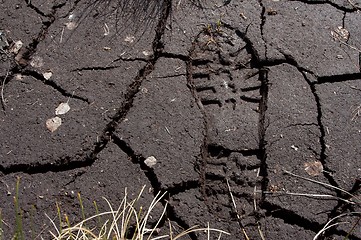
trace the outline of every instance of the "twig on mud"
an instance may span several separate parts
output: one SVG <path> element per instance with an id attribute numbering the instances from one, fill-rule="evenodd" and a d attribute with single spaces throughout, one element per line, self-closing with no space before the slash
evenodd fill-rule
<path id="1" fill-rule="evenodd" d="M 4 113 L 5 111 L 6 102 L 4 96 L 4 91 L 7 78 L 8 78 L 11 67 L 11 63 L 9 61 L 9 66 L 7 70 L 4 78 L 1 83 L 1 89 L 0 94 L 1 98 L 1 102 Z M 0 52 L 4 54 L 9 58 L 11 58 L 7 52 L 6 52 L 2 49 L 0 49 L 2 51 Z"/>
<path id="2" fill-rule="evenodd" d="M 267 194 L 279 196 L 283 195 L 298 196 L 308 197 L 312 198 L 329 199 L 334 199 L 338 200 L 343 201 L 350 204 L 356 204 L 355 202 L 341 198 L 338 197 L 333 195 L 327 194 L 308 193 L 302 193 L 292 192 L 284 191 L 286 192 L 281 191 L 278 191 L 274 192 L 264 192 L 262 193 Z M 259 190 L 258 192 L 260 192 Z"/>
<path id="3" fill-rule="evenodd" d="M 256 213 L 257 209 L 257 204 L 256 197 L 257 193 L 262 193 L 262 191 L 258 191 L 257 189 L 257 185 L 254 186 L 253 199 L 254 210 Z M 259 221 L 257 221 L 257 225 L 259 234 L 262 240 L 265 240 L 265 238 L 261 228 L 261 225 Z M 260 168 L 258 168 L 257 175 L 257 179 L 259 176 L 260 172 Z"/>
<path id="4" fill-rule="evenodd" d="M 4 91 L 6 80 L 9 74 L 9 70 L 7 70 L 6 74 L 2 82 L 1 91 L 1 101 L 3 108 L 4 112 L 5 110 L 5 105 L 6 105 L 4 97 Z"/>
<path id="5" fill-rule="evenodd" d="M 258 230 L 259 233 L 262 240 L 266 240 L 263 233 L 261 229 L 261 225 L 259 224 L 257 224 Z"/>
<path id="6" fill-rule="evenodd" d="M 356 90 L 361 91 L 361 89 L 356 87 L 357 86 L 350 86 L 350 88 Z"/>
<path id="7" fill-rule="evenodd" d="M 352 49 L 357 51 L 357 52 L 361 53 L 361 50 L 358 48 L 352 45 L 351 45 L 344 41 L 340 40 L 339 39 L 340 43 L 341 43 Z"/>
<path id="8" fill-rule="evenodd" d="M 322 234 L 327 230 L 335 226 L 343 224 L 347 224 L 349 222 L 341 222 L 331 223 L 338 219 L 343 217 L 351 215 L 360 214 L 360 212 L 349 212 L 351 213 L 347 213 L 341 214 L 335 217 L 328 221 L 322 229 L 317 233 L 313 239 L 313 240 L 317 240 L 321 234 Z"/>
<path id="9" fill-rule="evenodd" d="M 63 39 L 63 35 L 64 33 L 65 27 L 63 27 L 61 33 L 60 38 L 60 42 L 58 43 L 62 43 Z"/>
<path id="10" fill-rule="evenodd" d="M 231 199 L 233 204 L 234 210 L 236 214 L 238 221 L 238 222 L 240 226 L 244 236 L 246 240 L 250 240 L 248 236 L 242 223 L 241 218 L 238 213 L 237 208 L 232 192 L 228 179 L 226 179 L 226 181 L 228 188 Z"/>
<path id="11" fill-rule="evenodd" d="M 352 112 L 352 117 L 351 121 L 355 121 L 361 114 L 361 105 L 357 106 Z"/>
<path id="12" fill-rule="evenodd" d="M 359 7 L 354 3 L 350 0 L 348 0 L 348 3 L 357 10 L 361 10 L 361 8 Z"/>
<path id="13" fill-rule="evenodd" d="M 256 196 L 258 192 L 257 188 L 257 184 L 256 186 L 255 184 L 253 194 L 253 199 L 254 211 L 257 211 L 257 207 Z M 259 167 L 257 173 L 257 178 L 259 177 L 260 169 Z"/>

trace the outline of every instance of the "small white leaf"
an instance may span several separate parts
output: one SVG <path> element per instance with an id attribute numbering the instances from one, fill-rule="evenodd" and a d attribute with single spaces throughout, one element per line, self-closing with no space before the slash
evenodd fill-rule
<path id="1" fill-rule="evenodd" d="M 299 148 L 297 146 L 293 145 L 290 147 L 296 151 L 298 151 Z"/>
<path id="2" fill-rule="evenodd" d="M 62 121 L 60 117 L 53 117 L 55 118 L 51 118 L 46 121 L 46 126 L 49 131 L 53 132 L 57 130 L 58 128 L 62 123 Z"/>
<path id="3" fill-rule="evenodd" d="M 47 80 L 49 80 L 51 78 L 52 74 L 52 72 L 50 71 L 46 71 L 48 72 L 43 73 L 43 77 Z"/>
<path id="4" fill-rule="evenodd" d="M 77 23 L 73 22 L 69 22 L 65 24 L 68 30 L 73 30 L 77 27 Z"/>
<path id="5" fill-rule="evenodd" d="M 148 167 L 153 167 L 156 163 L 157 161 L 155 157 L 153 156 L 149 156 L 151 157 L 146 158 L 144 162 Z"/>
<path id="6" fill-rule="evenodd" d="M 135 37 L 133 36 L 126 36 L 124 40 L 125 42 L 132 43 L 135 41 Z"/>
<path id="7" fill-rule="evenodd" d="M 70 109 L 70 107 L 68 103 L 67 102 L 65 103 L 60 103 L 58 107 L 55 110 L 55 114 L 58 115 L 62 115 L 67 113 Z"/>
<path id="8" fill-rule="evenodd" d="M 150 56 L 151 54 L 151 52 L 146 50 L 145 50 L 142 52 L 144 56 Z"/>
<path id="9" fill-rule="evenodd" d="M 16 80 L 23 80 L 24 76 L 20 74 L 16 74 L 15 77 Z"/>

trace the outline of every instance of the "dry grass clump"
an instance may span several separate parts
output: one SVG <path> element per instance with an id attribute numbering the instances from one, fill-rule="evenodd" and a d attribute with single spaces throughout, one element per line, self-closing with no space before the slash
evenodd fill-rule
<path id="1" fill-rule="evenodd" d="M 169 220 L 169 230 L 165 223 L 165 214 L 167 207 L 167 203 L 165 203 L 159 217 L 155 218 L 154 208 L 164 199 L 166 192 L 162 193 L 158 193 L 146 207 L 140 206 L 139 200 L 145 188 L 145 185 L 134 199 L 129 199 L 126 188 L 124 196 L 119 206 L 115 209 L 109 201 L 103 197 L 110 211 L 100 212 L 96 203 L 94 201 L 95 213 L 92 217 L 86 217 L 84 205 L 80 193 L 78 196 L 81 216 L 83 220 L 75 224 L 70 223 L 69 218 L 66 214 L 61 213 L 60 204 L 56 204 L 58 221 L 56 221 L 45 214 L 49 219 L 53 228 L 49 232 L 53 240 L 144 240 L 171 239 L 169 240 L 184 239 L 189 239 L 189 233 L 199 232 L 205 234 L 209 240 L 214 233 L 220 240 L 222 235 L 230 235 L 227 232 L 209 227 L 203 227 L 194 226 L 188 229 L 181 231 L 177 230 L 177 234 L 174 233 L 174 228 Z M 20 178 L 18 178 L 16 185 L 16 193 L 14 197 L 15 215 L 15 221 L 14 232 L 11 239 L 16 240 L 33 239 L 43 239 L 44 228 L 39 235 L 35 236 L 33 232 L 38 232 L 39 229 L 31 229 L 31 237 L 26 239 L 22 221 L 23 214 L 19 204 L 19 194 Z M 0 208 L 0 240 L 5 240 L 3 224 L 2 212 Z"/>
<path id="2" fill-rule="evenodd" d="M 85 218 L 80 222 L 74 225 L 70 225 L 66 219 L 65 224 L 69 226 L 63 229 L 58 227 L 54 221 L 49 218 L 54 226 L 55 232 L 50 232 L 54 240 L 63 240 L 67 239 L 76 240 L 127 240 L 125 239 L 139 240 L 148 239 L 146 240 L 167 239 L 176 240 L 186 236 L 190 233 L 195 232 L 205 232 L 209 238 L 212 233 L 218 234 L 218 239 L 220 239 L 222 234 L 230 234 L 226 232 L 218 229 L 211 228 L 208 226 L 204 228 L 200 228 L 196 226 L 190 228 L 176 235 L 173 234 L 172 226 L 169 221 L 169 229 L 166 234 L 159 235 L 160 229 L 160 224 L 165 214 L 167 205 L 166 203 L 161 214 L 155 225 L 149 228 L 149 219 L 151 219 L 151 214 L 155 207 L 164 197 L 166 193 L 161 194 L 157 194 L 147 208 L 139 207 L 137 208 L 136 206 L 144 190 L 145 186 L 144 186 L 136 198 L 129 201 L 126 190 L 124 196 L 119 206 L 115 210 L 111 204 L 106 198 L 102 198 L 106 201 L 110 211 L 99 213 L 96 206 L 97 213 L 91 217 Z M 79 201 L 82 210 L 83 208 L 82 201 L 79 194 Z M 106 219 L 102 224 L 101 219 Z M 86 215 L 82 212 L 83 218 Z M 62 222 L 60 225 L 64 225 Z"/>

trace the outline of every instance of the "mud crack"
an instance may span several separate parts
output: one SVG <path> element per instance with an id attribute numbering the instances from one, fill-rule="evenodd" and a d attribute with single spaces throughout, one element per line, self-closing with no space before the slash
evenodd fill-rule
<path id="1" fill-rule="evenodd" d="M 43 25 L 36 38 L 34 38 L 32 42 L 18 53 L 17 57 L 20 68 L 21 69 L 22 69 L 29 65 L 31 58 L 37 50 L 37 47 L 45 38 L 51 25 L 55 22 L 56 18 L 55 16 L 58 10 L 64 6 L 65 6 L 67 2 L 66 1 L 62 3 L 52 6 L 51 10 L 49 14 L 45 14 L 31 3 L 31 1 L 28 1 L 28 6 L 33 9 L 39 14 L 47 19 L 46 21 L 43 21 Z"/>
<path id="2" fill-rule="evenodd" d="M 85 67 L 73 69 L 69 72 L 74 72 L 91 71 L 105 71 L 115 69 L 119 67 L 120 66 L 94 66 L 90 67 Z"/>
<path id="3" fill-rule="evenodd" d="M 198 188 L 199 186 L 198 181 L 187 181 L 177 184 L 170 188 L 164 189 L 163 190 L 162 185 L 156 174 L 152 168 L 147 166 L 145 162 L 146 158 L 140 154 L 136 154 L 134 150 L 123 140 L 113 134 L 111 138 L 114 143 L 125 153 L 126 153 L 131 162 L 140 166 L 140 168 L 150 183 L 153 190 L 153 194 L 155 195 L 162 192 L 167 192 L 167 193 L 164 199 L 160 199 L 160 202 L 164 207 L 167 206 L 167 217 L 170 221 L 174 221 L 180 226 L 185 229 L 189 229 L 190 226 L 177 215 L 174 207 L 170 203 L 168 206 L 168 201 L 171 201 L 172 196 L 190 189 Z M 197 240 L 195 234 L 191 233 L 189 235 L 192 239 Z M 164 221 L 158 226 L 161 227 L 164 225 Z"/>
<path id="4" fill-rule="evenodd" d="M 159 22 L 157 24 L 155 37 L 152 45 L 153 49 L 153 53 L 152 57 L 148 60 L 146 65 L 141 69 L 139 71 L 133 82 L 129 85 L 124 96 L 125 100 L 123 101 L 116 114 L 112 117 L 112 121 L 108 123 L 100 137 L 100 141 L 96 145 L 92 153 L 91 152 L 91 157 L 95 160 L 97 156 L 106 146 L 114 132 L 119 123 L 124 119 L 132 107 L 136 95 L 140 90 L 143 81 L 153 70 L 156 63 L 164 49 L 162 38 L 164 34 L 166 27 L 166 23 L 171 11 L 171 2 L 166 0 L 163 4 L 163 7 Z"/>
<path id="5" fill-rule="evenodd" d="M 260 18 L 261 19 L 260 28 L 261 36 L 264 43 L 265 51 L 265 57 L 264 55 L 266 62 L 268 59 L 268 47 L 265 39 L 264 32 L 264 27 L 266 23 L 266 9 L 264 5 L 262 0 L 258 0 L 259 4 L 261 7 L 262 8 Z"/>
<path id="6" fill-rule="evenodd" d="M 324 126 L 322 122 L 322 108 L 320 98 L 317 93 L 316 87 L 315 84 L 310 81 L 304 71 L 305 70 L 299 69 L 305 80 L 308 84 L 314 97 L 316 103 L 318 115 L 317 113 L 317 120 L 320 132 L 320 136 L 319 141 L 321 146 L 320 159 L 319 159 L 323 166 L 325 170 L 323 173 L 326 178 L 332 186 L 339 187 L 339 185 L 333 177 L 332 174 L 334 172 L 333 170 L 328 168 L 327 163 L 326 146 L 325 137 L 325 133 L 326 131 Z M 341 193 L 340 191 L 336 191 L 338 197 L 341 197 Z"/>
<path id="7" fill-rule="evenodd" d="M 288 64 L 296 68 L 300 72 L 307 83 L 313 95 L 317 110 L 317 125 L 320 131 L 319 142 L 321 149 L 317 153 L 313 150 L 319 157 L 319 160 L 322 164 L 324 169 L 323 174 L 330 185 L 334 186 L 333 190 L 339 200 L 336 206 L 332 209 L 328 215 L 329 220 L 340 215 L 340 213 L 348 212 L 353 212 L 353 206 L 341 199 L 349 200 L 351 196 L 346 194 L 342 191 L 337 189 L 339 185 L 332 175 L 334 171 L 328 167 L 328 164 L 326 150 L 326 142 L 325 138 L 326 134 L 326 130 L 322 120 L 323 117 L 321 101 L 315 86 L 326 83 L 332 83 L 356 80 L 359 80 L 361 76 L 360 73 L 346 74 L 323 76 L 320 77 L 311 71 L 299 65 L 292 55 L 279 51 L 285 56 L 285 60 L 269 61 L 263 63 L 267 65 L 275 66 L 281 64 Z M 279 206 L 274 205 L 264 200 L 261 204 L 261 208 L 268 211 L 268 214 L 274 217 L 283 219 L 286 223 L 298 225 L 303 228 L 311 230 L 316 233 L 327 223 L 319 224 L 321 223 L 311 222 L 310 220 L 298 215 L 294 211 L 283 209 Z M 346 236 L 347 232 L 333 228 L 325 234 L 328 236 L 335 235 Z M 359 185 L 356 180 L 352 190 L 358 189 Z M 307 126 L 316 124 L 312 123 L 303 123 L 298 125 Z M 292 218 L 284 217 L 286 216 L 293 216 Z M 311 77 L 316 80 L 310 80 L 310 75 Z M 275 214 L 275 210 L 280 213 Z M 318 227 L 313 227 L 318 225 Z"/>
<path id="8" fill-rule="evenodd" d="M 292 1 L 300 2 L 311 5 L 327 4 L 339 10 L 346 12 L 356 12 L 360 10 L 361 9 L 354 4 L 352 4 L 349 0 L 348 2 L 350 6 L 350 7 L 341 6 L 334 2 L 329 0 L 289 0 Z"/>
<path id="9" fill-rule="evenodd" d="M 312 82 L 307 76 L 305 70 L 298 66 L 297 62 L 295 65 L 299 71 L 303 76 L 305 80 L 308 84 L 314 97 L 316 103 L 318 115 L 317 113 L 317 121 L 319 128 L 321 134 L 319 140 L 321 148 L 319 160 L 322 164 L 325 171 L 323 171 L 323 175 L 332 186 L 337 187 L 332 190 L 336 193 L 337 198 L 339 199 L 337 204 L 331 211 L 329 215 L 329 219 L 333 219 L 335 217 L 339 216 L 340 208 L 343 213 L 347 209 L 349 209 L 353 207 L 346 203 L 341 199 L 350 199 L 349 195 L 340 190 L 340 186 L 339 185 L 332 175 L 334 171 L 328 167 L 327 160 L 326 147 L 327 147 L 325 139 L 326 134 L 325 127 L 322 121 L 322 107 L 321 103 L 320 98 L 317 93 L 316 85 L 320 82 Z M 333 234 L 346 236 L 346 232 L 333 228 L 326 232 L 328 233 L 326 234 L 335 235 Z M 357 189 L 357 181 L 355 181 L 355 189 Z"/>
<path id="10" fill-rule="evenodd" d="M 171 8 L 170 1 L 166 1 L 163 6 L 162 14 L 157 26 L 155 37 L 153 41 L 153 55 L 148 61 L 146 65 L 140 70 L 132 83 L 128 87 L 124 97 L 125 99 L 122 103 L 117 112 L 112 118 L 112 120 L 108 123 L 98 141 L 95 144 L 94 150 L 84 149 L 75 156 L 66 156 L 54 162 L 49 163 L 25 164 L 18 164 L 7 166 L 9 167 L 0 166 L 0 172 L 6 174 L 20 172 L 31 174 L 53 172 L 67 171 L 79 168 L 90 166 L 96 161 L 98 155 L 106 146 L 119 122 L 123 120 L 133 105 L 134 98 L 139 91 L 143 80 L 152 72 L 155 64 L 163 50 L 163 44 L 162 39 L 166 26 L 166 22 L 169 16 Z M 41 74 L 28 68 L 28 63 L 26 60 L 22 66 L 19 65 L 15 67 L 13 73 L 19 73 L 31 76 L 42 81 L 55 89 L 65 96 L 71 97 L 72 93 L 66 91 L 51 81 L 45 80 Z M 44 24 L 44 26 L 36 39 L 26 49 L 23 59 L 29 60 L 36 50 L 36 47 L 45 36 L 48 29 L 55 20 L 54 15 L 57 9 L 64 5 L 57 5 L 52 8 L 52 11 L 49 17 L 50 21 Z M 88 102 L 88 99 L 77 96 L 78 99 Z"/>
<path id="11" fill-rule="evenodd" d="M 357 80 L 361 79 L 361 73 L 353 73 L 349 74 L 344 74 L 325 76 L 321 76 L 317 77 L 317 84 L 330 83 L 334 83 L 348 81 Z"/>
<path id="12" fill-rule="evenodd" d="M 91 101 L 85 97 L 79 96 L 75 94 L 73 93 L 75 92 L 69 92 L 68 90 L 64 89 L 55 82 L 49 79 L 50 80 L 45 79 L 43 75 L 35 70 L 27 68 L 23 70 L 22 69 L 21 74 L 25 76 L 30 76 L 42 82 L 46 85 L 51 87 L 55 90 L 59 92 L 61 94 L 66 97 L 77 99 L 88 103 L 89 105 L 91 102 Z"/>
<path id="13" fill-rule="evenodd" d="M 10 63 L 6 75 L 1 77 L 3 79 L 1 89 L 2 87 L 2 99 L 1 99 L 3 111 L 5 112 L 5 105 L 3 93 L 6 85 L 13 79 L 14 74 L 23 73 L 23 70 L 28 66 L 31 59 L 34 54 L 35 53 L 40 42 L 44 40 L 50 27 L 56 20 L 55 16 L 58 10 L 65 6 L 67 2 L 65 2 L 53 5 L 49 14 L 46 14 L 39 9 L 30 2 L 32 1 L 26 1 L 28 7 L 34 10 L 38 14 L 48 20 L 42 21 L 43 25 L 40 30 L 37 36 L 32 41 L 28 46 L 21 48 L 19 52 L 15 55 L 16 54 L 9 53 L 2 49 L 0 53 L 5 53 L 9 59 L 7 59 Z"/>

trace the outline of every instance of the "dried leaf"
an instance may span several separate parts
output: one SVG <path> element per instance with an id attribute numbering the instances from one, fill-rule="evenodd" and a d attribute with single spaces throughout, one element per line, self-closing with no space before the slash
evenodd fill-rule
<path id="1" fill-rule="evenodd" d="M 349 31 L 341 26 L 338 26 L 335 30 L 331 31 L 331 34 L 335 41 L 336 40 L 343 41 L 347 42 L 349 38 L 350 34 Z"/>
<path id="2" fill-rule="evenodd" d="M 62 115 L 67 113 L 70 109 L 70 107 L 68 103 L 67 102 L 65 103 L 60 103 L 58 107 L 55 110 L 55 114 L 58 115 Z"/>
<path id="3" fill-rule="evenodd" d="M 150 56 L 152 53 L 149 51 L 145 50 L 142 52 L 144 56 Z"/>
<path id="4" fill-rule="evenodd" d="M 316 176 L 320 175 L 323 171 L 323 166 L 321 162 L 319 161 L 314 161 L 310 162 L 306 162 L 304 165 L 305 169 L 304 170 L 311 176 Z"/>
<path id="5" fill-rule="evenodd" d="M 51 118 L 46 121 L 46 126 L 49 131 L 53 132 L 57 130 L 58 128 L 62 123 L 62 121 L 60 117 L 53 117 L 55 118 Z"/>
<path id="6" fill-rule="evenodd" d="M 153 167 L 156 163 L 157 161 L 155 157 L 153 156 L 149 156 L 151 157 L 146 158 L 144 162 L 148 167 Z"/>

